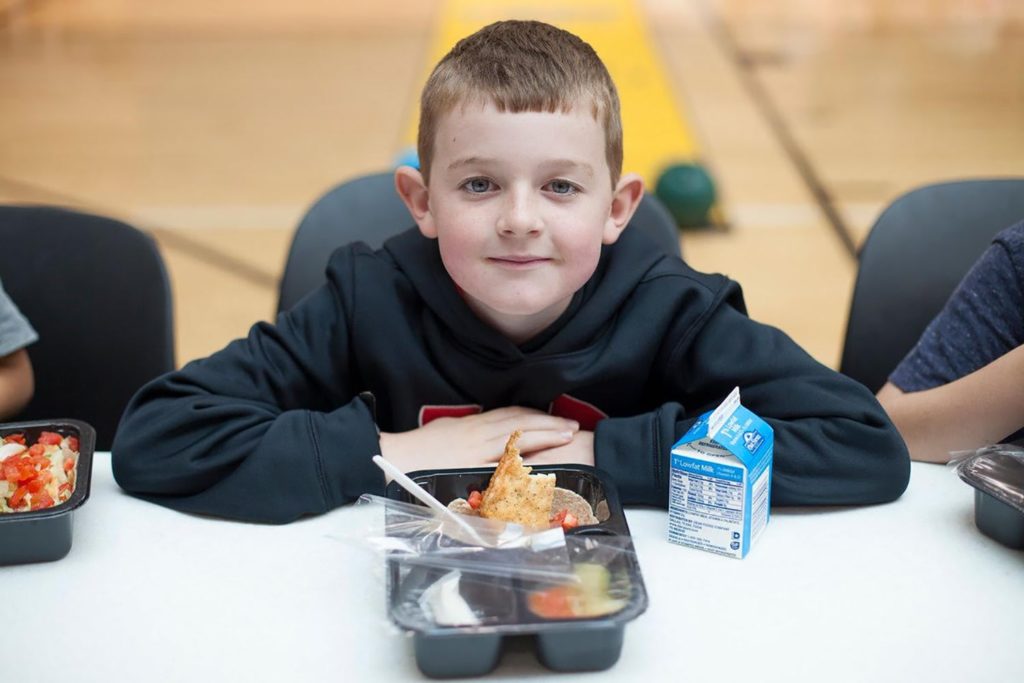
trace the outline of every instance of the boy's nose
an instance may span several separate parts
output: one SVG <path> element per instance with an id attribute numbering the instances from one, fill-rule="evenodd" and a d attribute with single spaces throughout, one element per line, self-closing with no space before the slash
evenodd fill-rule
<path id="1" fill-rule="evenodd" d="M 502 235 L 511 236 L 535 234 L 540 232 L 543 228 L 543 222 L 534 198 L 525 193 L 510 192 L 497 221 L 497 229 Z"/>

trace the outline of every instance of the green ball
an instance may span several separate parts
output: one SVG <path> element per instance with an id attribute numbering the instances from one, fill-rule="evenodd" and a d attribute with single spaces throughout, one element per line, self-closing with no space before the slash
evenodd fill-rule
<path id="1" fill-rule="evenodd" d="M 661 175 L 656 184 L 655 193 L 672 215 L 680 228 L 685 228 L 705 226 L 711 223 L 709 213 L 715 202 L 716 193 L 714 183 L 707 171 L 700 164 L 676 164 L 667 168 Z"/>

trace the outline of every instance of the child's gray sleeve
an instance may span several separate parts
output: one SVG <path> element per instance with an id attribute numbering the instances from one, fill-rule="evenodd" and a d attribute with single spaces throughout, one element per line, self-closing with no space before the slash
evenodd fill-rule
<path id="1" fill-rule="evenodd" d="M 26 318 L 22 314 L 3 289 L 0 281 L 0 357 L 6 356 L 27 346 L 38 339 L 37 333 Z"/>

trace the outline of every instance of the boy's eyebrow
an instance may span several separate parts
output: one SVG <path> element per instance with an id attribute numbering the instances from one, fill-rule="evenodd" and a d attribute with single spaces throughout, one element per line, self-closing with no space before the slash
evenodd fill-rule
<path id="1" fill-rule="evenodd" d="M 477 165 L 484 165 L 496 162 L 498 160 L 491 158 L 487 158 L 474 156 L 458 159 L 449 164 L 448 170 L 453 170 L 462 166 Z"/>
<path id="2" fill-rule="evenodd" d="M 569 168 L 578 169 L 592 178 L 594 175 L 594 168 L 587 162 L 565 158 L 563 159 L 554 159 L 544 163 L 542 167 L 546 168 L 550 167 L 557 168 Z"/>
<path id="3" fill-rule="evenodd" d="M 594 168 L 588 163 L 571 159 L 565 158 L 563 159 L 554 159 L 547 161 L 542 164 L 543 168 L 557 167 L 558 168 L 577 168 L 584 173 L 592 177 L 594 176 Z M 474 156 L 454 160 L 448 166 L 448 170 L 451 171 L 463 166 L 482 165 L 497 163 L 498 159 Z"/>

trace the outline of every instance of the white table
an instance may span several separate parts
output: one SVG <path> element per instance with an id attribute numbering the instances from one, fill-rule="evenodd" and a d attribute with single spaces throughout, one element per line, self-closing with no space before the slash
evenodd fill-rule
<path id="1" fill-rule="evenodd" d="M 507 652 L 492 678 L 649 681 L 1024 681 L 1024 552 L 1012 551 L 981 535 L 973 524 L 973 490 L 942 466 L 914 464 L 910 489 L 896 504 L 835 510 L 776 511 L 762 540 L 742 562 L 668 544 L 665 511 L 630 509 L 628 517 L 650 597 L 649 611 L 628 625 L 621 660 L 608 672 L 573 676 L 548 672 L 522 646 Z M 58 562 L 0 568 L 0 680 L 71 683 L 137 681 L 331 681 L 387 681 L 419 678 L 410 641 L 385 618 L 383 567 L 373 555 L 357 552 L 335 537 L 359 525 L 360 512 L 350 507 L 285 526 L 252 525 L 185 515 L 125 496 L 111 479 L 109 454 L 96 454 L 91 499 L 75 513 L 72 553 Z"/>

